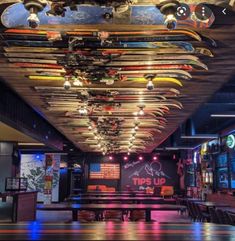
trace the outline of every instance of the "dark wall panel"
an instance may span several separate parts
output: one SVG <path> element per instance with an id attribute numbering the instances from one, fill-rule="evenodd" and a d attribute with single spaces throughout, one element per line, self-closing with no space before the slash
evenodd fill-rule
<path id="1" fill-rule="evenodd" d="M 156 161 L 150 156 L 146 156 L 141 160 L 137 159 L 133 159 L 123 164 L 122 169 L 121 189 L 124 190 L 126 189 L 127 185 L 131 187 L 131 189 L 136 190 L 143 190 L 148 187 L 153 188 L 156 186 L 168 185 L 173 186 L 176 191 L 179 186 L 179 178 L 177 174 L 177 167 L 176 165 L 177 161 L 172 159 L 172 156 L 159 157 Z"/>
<path id="2" fill-rule="evenodd" d="M 7 177 L 11 177 L 12 175 L 12 157 L 13 147 L 13 143 L 4 142 L 0 142 L 0 192 L 4 192 L 5 190 L 5 178 Z"/>
<path id="3" fill-rule="evenodd" d="M 128 185 L 134 190 L 146 189 L 148 187 L 154 188 L 152 187 L 156 186 L 169 185 L 174 186 L 175 191 L 179 190 L 179 177 L 177 173 L 177 164 L 178 160 L 176 155 L 171 154 L 167 154 L 159 155 L 156 160 L 156 155 L 148 154 L 142 154 L 143 160 L 139 160 L 139 155 L 132 155 L 128 157 L 128 160 L 124 160 L 124 155 L 112 155 L 113 159 L 110 161 L 108 156 L 101 156 L 93 154 L 87 154 L 85 158 L 85 170 L 87 170 L 85 178 L 87 180 L 86 185 L 104 185 L 117 188 L 115 190 L 126 190 Z M 96 163 L 98 162 L 111 162 L 120 163 L 121 173 L 120 180 L 105 180 L 89 179 L 89 167 L 90 163 Z"/>

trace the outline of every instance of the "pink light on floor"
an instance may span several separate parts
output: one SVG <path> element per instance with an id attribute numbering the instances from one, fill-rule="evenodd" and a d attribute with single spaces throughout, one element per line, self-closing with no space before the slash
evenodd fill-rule
<path id="1" fill-rule="evenodd" d="M 126 161 L 128 160 L 128 157 L 126 156 L 125 155 L 123 159 Z"/>
<path id="2" fill-rule="evenodd" d="M 155 156 L 154 155 L 153 160 L 157 160 L 158 158 L 159 157 Z"/>
<path id="3" fill-rule="evenodd" d="M 142 155 L 141 157 L 140 155 L 138 159 L 142 161 L 143 159 Z"/>

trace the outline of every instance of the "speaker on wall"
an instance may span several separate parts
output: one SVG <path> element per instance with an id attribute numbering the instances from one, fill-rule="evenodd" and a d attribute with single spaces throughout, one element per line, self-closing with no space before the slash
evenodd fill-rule
<path id="1" fill-rule="evenodd" d="M 17 145 L 14 145 L 13 148 L 12 156 L 12 160 L 13 164 L 17 166 L 20 165 L 21 157 L 21 155 L 20 150 L 19 150 Z"/>

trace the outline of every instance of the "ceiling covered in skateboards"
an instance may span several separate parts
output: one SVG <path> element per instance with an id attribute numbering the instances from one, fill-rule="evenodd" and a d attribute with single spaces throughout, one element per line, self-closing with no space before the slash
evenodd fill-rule
<path id="1" fill-rule="evenodd" d="M 0 76 L 60 131 L 78 147 L 84 151 L 109 153 L 120 152 L 150 152 L 161 143 L 179 127 L 194 111 L 205 100 L 224 83 L 229 79 L 232 73 L 234 57 L 232 37 L 224 34 L 227 28 L 234 28 L 233 24 L 222 28 L 217 26 L 215 14 L 211 13 L 206 20 L 197 19 L 194 13 L 196 1 L 191 4 L 189 0 L 190 13 L 188 19 L 177 21 L 176 25 L 167 26 L 165 12 L 160 2 L 156 1 L 128 1 L 128 8 L 117 16 L 117 5 L 112 6 L 112 0 L 105 6 L 100 7 L 95 0 L 92 5 L 64 5 L 65 9 L 64 16 L 56 16 L 50 9 L 54 1 L 37 13 L 41 25 L 35 29 L 29 28 L 27 21 L 29 14 L 22 3 L 8 6 L 2 3 L 2 14 L 1 20 L 5 27 L 0 30 L 2 39 L 1 46 L 2 50 L 0 72 Z M 114 14 L 107 18 L 106 13 Z M 169 31 L 166 27 L 175 28 Z M 151 18 L 145 12 L 149 11 Z"/>

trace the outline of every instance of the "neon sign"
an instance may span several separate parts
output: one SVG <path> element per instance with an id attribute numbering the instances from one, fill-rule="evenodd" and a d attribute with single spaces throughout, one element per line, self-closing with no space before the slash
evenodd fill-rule
<path id="1" fill-rule="evenodd" d="M 234 135 L 230 134 L 232 135 L 228 135 L 226 141 L 226 143 L 227 147 L 231 149 L 235 147 L 235 139 Z"/>

